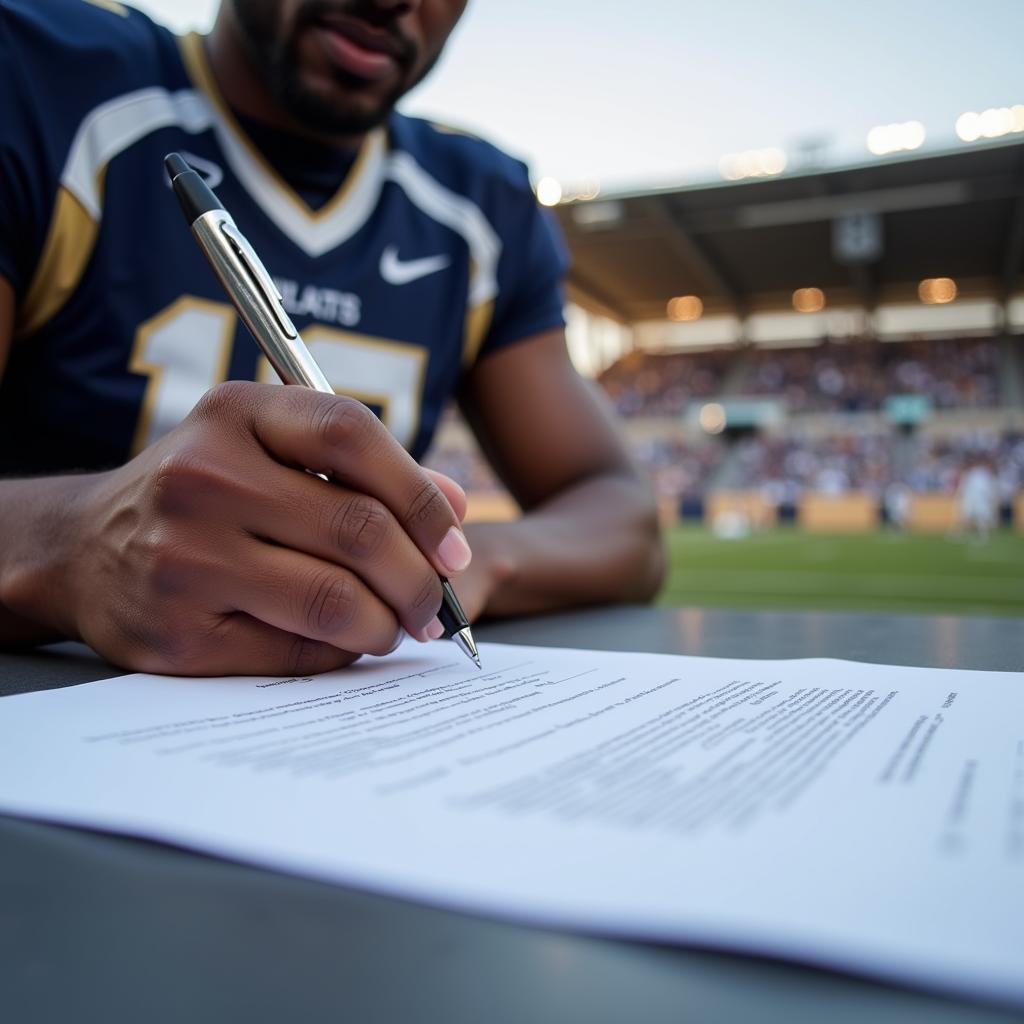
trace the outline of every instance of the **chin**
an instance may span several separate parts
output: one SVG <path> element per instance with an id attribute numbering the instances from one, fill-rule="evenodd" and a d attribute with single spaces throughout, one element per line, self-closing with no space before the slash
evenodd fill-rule
<path id="1" fill-rule="evenodd" d="M 375 95 L 365 90 L 346 88 L 342 90 L 336 86 L 328 89 L 299 88 L 287 90 L 279 99 L 282 105 L 296 123 L 311 132 L 338 135 L 362 134 L 381 124 L 389 115 L 397 97 Z"/>

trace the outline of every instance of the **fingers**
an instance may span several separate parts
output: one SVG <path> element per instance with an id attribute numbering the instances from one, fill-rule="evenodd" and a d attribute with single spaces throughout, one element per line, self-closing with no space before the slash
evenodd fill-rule
<path id="1" fill-rule="evenodd" d="M 171 672 L 185 671 L 189 675 L 225 676 L 230 675 L 277 676 L 308 676 L 345 667 L 358 659 L 360 654 L 340 649 L 328 643 L 285 632 L 240 612 L 218 618 L 215 629 L 218 642 L 205 645 L 192 662 L 183 666 L 179 662 Z M 164 667 L 153 671 L 169 671 Z"/>
<path id="2" fill-rule="evenodd" d="M 136 521 L 145 525 L 117 548 L 138 563 L 141 581 L 134 604 L 96 622 L 95 634 L 113 636 L 108 647 L 131 646 L 143 635 L 142 652 L 131 663 L 145 669 L 150 655 L 160 662 L 149 670 L 205 674 L 286 672 L 306 674 L 343 666 L 362 653 L 381 655 L 392 651 L 405 631 L 422 640 L 442 632 L 436 616 L 442 598 L 437 574 L 455 575 L 467 567 L 471 555 L 459 525 L 466 506 L 463 490 L 446 476 L 425 471 L 404 451 L 371 413 L 358 402 L 302 389 L 234 382 L 209 391 L 186 422 L 141 465 L 151 476 L 147 489 L 126 489 L 127 498 L 144 505 Z M 326 483 L 307 471 L 328 474 L 334 482 Z"/>
<path id="3" fill-rule="evenodd" d="M 467 511 L 467 498 L 464 489 L 452 478 L 438 471 L 424 467 L 423 471 L 437 484 L 444 494 L 460 522 L 464 521 Z"/>
<path id="4" fill-rule="evenodd" d="M 376 499 L 296 470 L 271 465 L 264 474 L 263 489 L 258 501 L 249 502 L 240 513 L 242 526 L 253 535 L 271 541 L 278 546 L 307 554 L 333 566 L 348 568 L 392 609 L 404 628 L 413 636 L 421 636 L 441 606 L 442 592 L 437 572 L 405 532 L 387 507 Z"/>
<path id="5" fill-rule="evenodd" d="M 389 654 L 400 642 L 403 632 L 393 611 L 352 572 L 303 553 L 255 541 L 242 547 L 240 555 L 208 582 L 210 606 L 241 612 L 282 632 L 347 651 L 377 655 Z"/>
<path id="6" fill-rule="evenodd" d="M 465 570 L 472 556 L 455 511 L 439 484 L 400 446 L 368 408 L 353 399 L 321 394 L 304 388 L 230 382 L 211 390 L 196 409 L 197 417 L 216 415 L 228 406 L 234 415 L 241 415 L 254 436 L 274 458 L 286 464 L 329 475 L 355 491 L 378 498 L 440 574 L 454 575 Z"/>

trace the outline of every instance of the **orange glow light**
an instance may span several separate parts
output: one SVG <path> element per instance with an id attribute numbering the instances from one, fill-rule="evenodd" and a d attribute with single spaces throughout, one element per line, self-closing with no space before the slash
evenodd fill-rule
<path id="1" fill-rule="evenodd" d="M 700 319 L 703 313 L 703 302 L 697 295 L 687 295 L 672 298 L 667 305 L 667 314 L 669 319 L 678 322 L 690 322 Z"/>
<path id="2" fill-rule="evenodd" d="M 929 304 L 945 304 L 955 300 L 958 293 L 957 285 L 953 279 L 946 277 L 923 279 L 918 285 L 918 294 L 922 303 Z"/>
<path id="3" fill-rule="evenodd" d="M 794 310 L 801 313 L 809 313 L 818 312 L 824 309 L 826 303 L 825 294 L 819 287 L 807 287 L 794 290 L 792 297 L 792 305 Z"/>

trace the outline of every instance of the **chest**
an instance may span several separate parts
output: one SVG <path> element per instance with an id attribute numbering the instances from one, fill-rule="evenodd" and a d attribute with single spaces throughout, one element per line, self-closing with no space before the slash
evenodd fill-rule
<path id="1" fill-rule="evenodd" d="M 227 378 L 273 381 L 273 374 L 237 317 L 193 239 L 161 170 L 163 154 L 172 146 L 180 147 L 213 187 L 269 269 L 303 338 L 337 391 L 357 397 L 375 409 L 402 444 L 418 455 L 427 446 L 442 407 L 456 386 L 461 372 L 470 266 L 466 243 L 455 231 L 420 211 L 396 184 L 378 180 L 370 191 L 358 182 L 316 214 L 283 189 L 258 196 L 230 170 L 212 135 L 173 138 L 166 132 L 124 154 L 108 168 L 96 245 L 79 284 L 61 310 L 38 334 L 27 340 L 11 367 L 33 390 L 46 389 L 50 427 L 68 446 L 85 445 L 94 454 L 83 461 L 120 461 L 153 442 L 179 422 L 208 388 Z"/>

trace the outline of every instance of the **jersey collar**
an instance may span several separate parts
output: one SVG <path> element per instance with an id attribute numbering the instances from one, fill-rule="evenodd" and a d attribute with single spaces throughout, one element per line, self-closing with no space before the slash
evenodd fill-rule
<path id="1" fill-rule="evenodd" d="M 204 52 L 202 37 L 193 32 L 179 40 L 184 66 L 193 83 L 209 102 L 213 116 L 213 127 L 226 159 L 237 178 L 267 215 L 298 246 L 312 256 L 319 256 L 347 240 L 367 221 L 377 203 L 384 178 L 387 136 L 383 127 L 367 133 L 351 170 L 335 195 L 319 209 L 313 209 L 295 192 L 266 159 L 239 124 L 216 84 Z"/>

